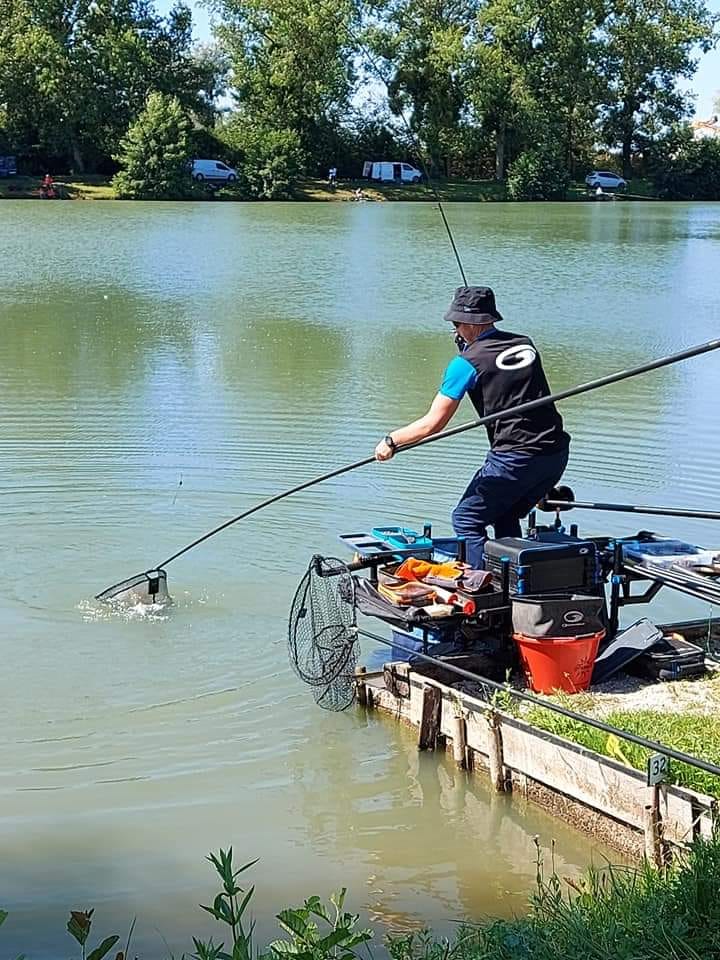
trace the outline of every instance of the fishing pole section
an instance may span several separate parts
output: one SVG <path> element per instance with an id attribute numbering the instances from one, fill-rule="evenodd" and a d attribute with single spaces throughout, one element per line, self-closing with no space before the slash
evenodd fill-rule
<path id="1" fill-rule="evenodd" d="M 219 525 L 177 551 L 155 566 L 113 584 L 94 596 L 98 601 L 117 601 L 123 603 L 160 603 L 169 601 L 166 567 L 172 562 L 225 529 L 282 500 L 326 481 L 343 475 L 375 461 L 374 455 L 335 469 L 271 496 Z M 398 452 L 403 452 L 447 438 L 550 403 L 555 403 L 716 350 L 720 347 L 720 339 L 715 339 L 657 359 L 587 382 L 583 384 L 470 421 L 410 444 L 398 447 Z"/>

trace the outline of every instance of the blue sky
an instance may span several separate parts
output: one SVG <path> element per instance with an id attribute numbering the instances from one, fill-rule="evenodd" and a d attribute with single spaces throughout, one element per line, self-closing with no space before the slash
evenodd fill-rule
<path id="1" fill-rule="evenodd" d="M 720 94 L 720 47 L 701 58 L 698 70 L 692 83 L 691 88 L 697 96 L 696 105 L 696 117 L 707 118 L 711 113 L 713 99 Z M 196 40 L 205 41 L 211 39 L 211 25 L 207 8 L 196 0 L 186 0 L 193 10 Z M 157 7 L 162 13 L 166 13 L 172 5 L 173 0 L 157 0 Z M 720 0 L 707 0 L 707 4 L 710 10 L 720 14 Z"/>

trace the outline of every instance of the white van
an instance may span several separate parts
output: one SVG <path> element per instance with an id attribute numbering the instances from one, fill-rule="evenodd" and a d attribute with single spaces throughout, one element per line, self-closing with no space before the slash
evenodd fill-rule
<path id="1" fill-rule="evenodd" d="M 418 183 L 424 178 L 422 172 L 409 164 L 397 162 L 364 162 L 363 176 L 368 179 L 381 182 Z"/>
<path id="2" fill-rule="evenodd" d="M 207 180 L 221 180 L 229 183 L 234 182 L 239 178 L 236 170 L 217 160 L 203 159 L 196 159 L 192 161 L 192 168 L 191 172 L 193 180 L 200 182 Z"/>

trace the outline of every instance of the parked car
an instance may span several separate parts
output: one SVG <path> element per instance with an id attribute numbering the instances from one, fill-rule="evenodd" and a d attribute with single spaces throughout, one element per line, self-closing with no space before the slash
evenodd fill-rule
<path id="1" fill-rule="evenodd" d="M 418 183 L 424 178 L 422 172 L 409 164 L 397 162 L 374 162 L 366 161 L 363 167 L 363 177 L 371 180 L 383 182 Z"/>
<path id="2" fill-rule="evenodd" d="M 16 158 L 13 156 L 0 156 L 0 177 L 7 177 L 16 175 L 17 171 Z"/>
<path id="3" fill-rule="evenodd" d="M 592 171 L 585 179 L 586 184 L 589 188 L 596 189 L 600 187 L 604 189 L 613 189 L 617 190 L 626 188 L 627 182 L 620 176 L 611 172 L 605 171 Z"/>
<path id="4" fill-rule="evenodd" d="M 219 180 L 229 183 L 234 182 L 239 178 L 236 170 L 217 160 L 203 159 L 193 159 L 192 164 L 191 176 L 197 182 Z"/>

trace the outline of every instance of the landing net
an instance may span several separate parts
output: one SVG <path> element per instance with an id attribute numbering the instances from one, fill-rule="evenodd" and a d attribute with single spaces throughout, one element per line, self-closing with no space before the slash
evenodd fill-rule
<path id="1" fill-rule="evenodd" d="M 290 662 L 300 679 L 311 687 L 315 701 L 323 708 L 334 711 L 346 710 L 355 699 L 355 671 L 357 663 L 358 647 L 355 602 L 355 583 L 346 565 L 339 560 L 316 555 L 312 559 L 293 599 L 288 624 L 288 649 Z"/>
<path id="2" fill-rule="evenodd" d="M 160 604 L 169 602 L 170 598 L 167 587 L 167 575 L 165 569 L 158 569 L 144 572 L 113 585 L 94 598 L 101 601 L 115 601 L 119 603 L 129 603 Z"/>

